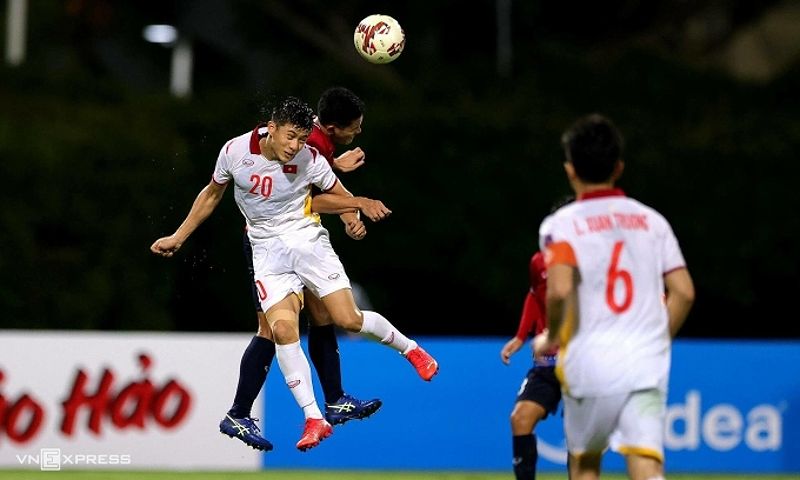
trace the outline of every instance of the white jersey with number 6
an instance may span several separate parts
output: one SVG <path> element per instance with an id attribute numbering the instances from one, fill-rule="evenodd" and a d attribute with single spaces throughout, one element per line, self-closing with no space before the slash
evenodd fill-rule
<path id="1" fill-rule="evenodd" d="M 545 252 L 547 265 L 566 264 L 577 268 L 576 297 L 561 331 L 561 347 L 557 371 L 565 391 L 574 397 L 596 397 L 652 388 L 666 390 L 669 371 L 671 342 L 668 329 L 668 315 L 664 301 L 664 274 L 685 266 L 685 262 L 677 241 L 669 224 L 663 216 L 653 209 L 625 195 L 619 188 L 591 193 L 560 209 L 543 221 L 540 230 L 540 248 Z"/>

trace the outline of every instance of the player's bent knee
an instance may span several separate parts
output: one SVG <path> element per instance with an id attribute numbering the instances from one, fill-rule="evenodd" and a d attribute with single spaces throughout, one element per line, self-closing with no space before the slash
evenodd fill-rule
<path id="1" fill-rule="evenodd" d="M 536 421 L 532 419 L 528 418 L 519 418 L 511 417 L 511 423 L 512 431 L 516 434 L 527 434 L 533 432 L 536 426 Z"/>
<path id="2" fill-rule="evenodd" d="M 291 323 L 283 320 L 278 320 L 272 324 L 273 335 L 275 343 L 283 345 L 299 341 L 299 334 Z"/>
<path id="3" fill-rule="evenodd" d="M 341 328 L 353 333 L 358 333 L 361 331 L 363 324 L 363 316 L 358 310 L 350 312 L 343 312 L 338 315 L 332 317 L 333 323 L 340 328 Z"/>
<path id="4" fill-rule="evenodd" d="M 275 342 L 279 344 L 285 344 L 299 341 L 299 330 L 297 313 L 291 310 L 279 309 L 268 313 L 266 317 L 272 331 Z"/>
<path id="5" fill-rule="evenodd" d="M 540 419 L 544 418 L 546 412 L 543 407 L 534 402 L 528 401 L 518 401 L 515 405 L 510 418 L 512 427 L 516 431 L 532 431 Z"/>
<path id="6" fill-rule="evenodd" d="M 355 303 L 350 289 L 344 288 L 327 295 L 322 299 L 333 323 L 338 327 L 354 333 L 360 332 L 363 325 L 363 314 L 358 308 Z"/>
<path id="7" fill-rule="evenodd" d="M 516 410 L 511 413 L 510 420 L 513 430 L 533 430 L 537 420 L 534 415 L 527 412 L 520 412 Z"/>
<path id="8" fill-rule="evenodd" d="M 357 333 L 361 332 L 361 327 L 362 329 L 363 322 L 353 321 L 354 320 L 349 320 L 343 323 L 337 325 L 351 333 Z"/>

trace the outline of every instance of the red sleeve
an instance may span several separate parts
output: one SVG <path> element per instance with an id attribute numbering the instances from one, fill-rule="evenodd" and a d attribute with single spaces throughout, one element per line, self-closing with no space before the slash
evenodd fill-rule
<path id="1" fill-rule="evenodd" d="M 306 142 L 309 146 L 316 148 L 326 159 L 333 166 L 334 154 L 334 145 L 331 139 L 324 133 L 320 127 L 314 124 L 312 131 Z"/>
<path id="2" fill-rule="evenodd" d="M 516 337 L 522 341 L 526 341 L 529 335 L 536 325 L 541 323 L 543 319 L 541 313 L 537 300 L 532 291 L 529 291 L 524 302 L 519 325 Z"/>
<path id="3" fill-rule="evenodd" d="M 546 310 L 545 304 L 547 281 L 547 268 L 545 264 L 544 256 L 541 252 L 537 252 L 531 257 L 530 268 L 530 285 L 531 291 L 535 297 L 539 311 L 538 321 L 532 326 L 535 334 L 541 333 L 546 327 L 546 318 L 545 314 Z"/>
<path id="4" fill-rule="evenodd" d="M 529 268 L 529 275 L 530 289 L 525 299 L 518 329 L 516 337 L 524 341 L 530 333 L 536 334 L 540 333 L 546 326 L 546 320 L 544 315 L 545 309 L 546 279 L 546 268 L 542 253 L 537 251 L 530 259 Z"/>

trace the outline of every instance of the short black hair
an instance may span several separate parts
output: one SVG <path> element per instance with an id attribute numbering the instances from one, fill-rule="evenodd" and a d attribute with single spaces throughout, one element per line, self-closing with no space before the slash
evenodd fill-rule
<path id="1" fill-rule="evenodd" d="M 272 111 L 271 116 L 271 120 L 279 126 L 288 124 L 293 125 L 301 129 L 310 131 L 313 126 L 313 119 L 314 113 L 311 107 L 305 102 L 293 96 L 289 96 L 279 103 Z"/>
<path id="2" fill-rule="evenodd" d="M 341 127 L 347 127 L 355 120 L 362 116 L 364 112 L 365 104 L 357 95 L 347 88 L 341 87 L 331 87 L 323 92 L 318 102 L 317 113 L 319 120 L 322 125 L 331 124 Z"/>
<path id="3" fill-rule="evenodd" d="M 594 113 L 580 118 L 563 133 L 561 140 L 567 160 L 572 163 L 577 176 L 582 180 L 591 183 L 602 183 L 610 180 L 618 160 L 622 159 L 623 141 L 621 133 L 610 119 L 600 114 Z"/>

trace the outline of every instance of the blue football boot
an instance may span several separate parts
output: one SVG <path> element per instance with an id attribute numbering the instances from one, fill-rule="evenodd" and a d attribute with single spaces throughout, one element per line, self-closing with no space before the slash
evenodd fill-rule
<path id="1" fill-rule="evenodd" d="M 260 430 L 255 422 L 259 420 L 251 417 L 238 418 L 234 418 L 226 414 L 225 418 L 220 422 L 219 426 L 220 432 L 232 438 L 237 438 L 247 445 L 255 449 L 265 451 L 269 451 L 273 449 L 273 445 L 267 440 L 260 435 Z"/>
<path id="2" fill-rule="evenodd" d="M 326 404 L 325 417 L 328 422 L 333 425 L 342 424 L 355 419 L 363 419 L 369 417 L 380 409 L 383 402 L 379 399 L 365 400 L 363 401 L 345 393 L 335 402 L 331 404 Z"/>

